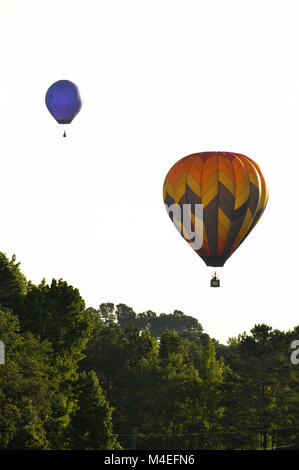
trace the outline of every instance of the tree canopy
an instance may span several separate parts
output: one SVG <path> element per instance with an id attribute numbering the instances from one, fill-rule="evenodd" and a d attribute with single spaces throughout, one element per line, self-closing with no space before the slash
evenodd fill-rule
<path id="1" fill-rule="evenodd" d="M 290 361 L 291 343 L 299 338 L 299 326 L 287 332 L 272 329 L 270 325 L 260 324 L 254 325 L 250 332 L 229 339 L 227 345 L 221 344 L 206 333 L 197 319 L 178 310 L 171 313 L 158 313 L 148 310 L 138 313 L 125 304 L 102 303 L 97 307 L 87 308 L 79 290 L 60 279 L 35 285 L 26 279 L 15 256 L 10 259 L 0 252 L 0 339 L 5 345 L 5 364 L 0 364 L 0 449 L 129 449 L 133 447 L 142 449 L 299 449 L 299 366 Z"/>

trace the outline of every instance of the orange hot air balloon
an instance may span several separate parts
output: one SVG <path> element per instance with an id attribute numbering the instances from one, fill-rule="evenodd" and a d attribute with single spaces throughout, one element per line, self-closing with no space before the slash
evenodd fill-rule
<path id="1" fill-rule="evenodd" d="M 179 221 L 169 212 L 170 216 L 182 235 L 204 261 L 207 266 L 219 267 L 224 265 L 227 260 L 244 240 L 259 220 L 266 206 L 268 198 L 268 190 L 264 178 L 258 165 L 251 159 L 242 154 L 226 152 L 203 152 L 189 155 L 178 161 L 170 170 L 165 179 L 163 190 L 164 203 L 168 208 L 174 204 L 183 209 L 184 205 L 189 204 L 192 234 L 188 228 L 184 226 L 184 221 Z M 195 247 L 192 239 L 197 215 L 195 209 L 196 204 L 202 204 L 201 228 L 202 234 L 202 244 L 200 248 Z"/>

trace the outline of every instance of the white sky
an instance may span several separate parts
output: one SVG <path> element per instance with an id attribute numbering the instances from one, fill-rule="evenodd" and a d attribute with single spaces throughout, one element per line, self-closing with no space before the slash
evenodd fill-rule
<path id="1" fill-rule="evenodd" d="M 27 278 L 38 284 L 42 279 L 63 278 L 79 289 L 88 306 L 96 307 L 102 302 L 126 303 L 138 313 L 148 309 L 168 313 L 178 309 L 197 318 L 207 333 L 225 343 L 228 337 L 250 330 L 254 324 L 264 322 L 282 330 L 292 329 L 298 322 L 297 268 L 298 250 L 298 216 L 299 120 L 298 1 L 185 0 L 80 0 L 0 0 L 1 86 L 0 111 L 1 225 L 0 250 L 10 256 L 15 253 Z M 180 236 L 167 216 L 162 199 L 162 185 L 167 171 L 179 159 L 188 154 L 209 150 L 219 150 L 239 152 L 251 157 L 260 165 L 270 189 L 269 203 L 261 220 L 242 246 L 219 272 L 221 289 L 210 289 L 209 283 L 213 268 L 208 268 Z M 69 79 L 79 86 L 84 103 L 80 113 L 66 130 L 69 137 L 62 138 L 63 129 L 50 115 L 43 101 L 47 88 L 58 79 Z"/>

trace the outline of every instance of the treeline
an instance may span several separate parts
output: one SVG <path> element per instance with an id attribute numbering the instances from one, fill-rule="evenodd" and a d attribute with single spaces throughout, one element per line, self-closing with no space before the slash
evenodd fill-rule
<path id="1" fill-rule="evenodd" d="M 158 338 L 160 338 L 164 332 L 173 329 L 181 336 L 191 339 L 198 340 L 209 337 L 203 331 L 202 325 L 193 317 L 185 315 L 183 312 L 176 310 L 171 314 L 162 313 L 158 315 L 154 312 L 149 310 L 138 314 L 135 313 L 132 308 L 127 306 L 124 304 L 119 304 L 115 307 L 114 303 L 102 303 L 98 309 L 88 308 L 88 311 L 91 312 L 96 320 L 100 320 L 104 325 L 108 325 L 112 323 L 117 323 L 123 330 L 130 324 L 141 330 L 148 330 L 151 336 Z"/>
<path id="2" fill-rule="evenodd" d="M 274 330 L 268 325 L 255 325 L 249 334 L 244 333 L 229 340 L 228 346 L 222 345 L 205 333 L 198 320 L 179 311 L 159 315 L 151 311 L 136 314 L 133 309 L 123 304 L 102 303 L 98 309 L 86 307 L 79 291 L 62 280 L 53 280 L 49 286 L 44 280 L 37 286 L 27 281 L 14 257 L 10 260 L 0 252 L 0 338 L 5 344 L 5 364 L 0 366 L 0 449 L 126 449 L 134 447 L 144 449 L 299 449 L 299 366 L 290 363 L 291 341 L 299 339 L 299 326 L 288 332 Z"/>

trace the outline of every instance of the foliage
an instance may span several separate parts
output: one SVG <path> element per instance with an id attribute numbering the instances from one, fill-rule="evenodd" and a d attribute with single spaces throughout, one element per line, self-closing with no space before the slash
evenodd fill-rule
<path id="1" fill-rule="evenodd" d="M 254 326 L 251 331 L 229 339 L 227 345 L 220 344 L 206 334 L 198 320 L 179 311 L 157 314 L 150 310 L 138 313 L 125 304 L 101 303 L 98 308 L 87 308 L 78 290 L 61 279 L 37 285 L 27 281 L 14 257 L 10 260 L 0 252 L 0 339 L 5 343 L 5 364 L 0 366 L 0 449 L 125 449 L 135 447 L 145 449 L 299 449 L 299 367 L 290 362 L 291 342 L 299 339 L 299 325 L 293 331 L 283 332 L 262 324 Z"/>

